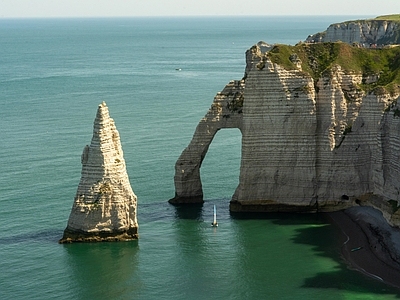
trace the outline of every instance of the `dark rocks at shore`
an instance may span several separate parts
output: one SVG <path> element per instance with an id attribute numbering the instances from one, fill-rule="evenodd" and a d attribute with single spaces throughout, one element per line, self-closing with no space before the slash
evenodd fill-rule
<path id="1" fill-rule="evenodd" d="M 341 230 L 346 237 L 341 250 L 343 257 L 350 267 L 355 269 L 370 277 L 378 280 L 395 287 L 400 288 L 400 229 L 392 227 L 388 224 L 380 211 L 370 207 L 359 206 L 350 208 L 340 212 L 328 213 L 334 222 Z"/>
<path id="2" fill-rule="evenodd" d="M 379 254 L 381 259 L 400 270 L 400 228 L 390 226 L 383 216 L 381 211 L 378 210 L 371 207 L 354 207 L 344 211 L 354 220 L 355 220 L 362 229 L 367 237 L 371 248 Z"/>

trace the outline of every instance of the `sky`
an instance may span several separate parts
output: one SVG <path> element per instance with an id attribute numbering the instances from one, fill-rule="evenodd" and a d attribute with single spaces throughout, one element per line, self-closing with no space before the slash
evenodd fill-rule
<path id="1" fill-rule="evenodd" d="M 383 0 L 379 1 L 363 0 L 255 0 L 248 1 L 244 0 L 0 0 L 0 18 L 23 18 L 94 17 L 115 17 L 138 16 L 184 16 L 253 15 L 361 15 L 375 16 L 400 13 L 400 0 Z"/>

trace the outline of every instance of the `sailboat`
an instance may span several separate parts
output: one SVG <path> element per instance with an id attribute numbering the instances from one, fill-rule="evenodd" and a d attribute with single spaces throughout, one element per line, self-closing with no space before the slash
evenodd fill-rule
<path id="1" fill-rule="evenodd" d="M 210 224 L 214 227 L 218 227 L 218 224 L 216 218 L 216 207 L 214 204 L 214 215 L 213 222 Z"/>

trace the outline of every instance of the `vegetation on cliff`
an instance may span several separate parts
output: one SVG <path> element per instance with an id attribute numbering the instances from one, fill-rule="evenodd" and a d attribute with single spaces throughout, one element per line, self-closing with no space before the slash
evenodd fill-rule
<path id="1" fill-rule="evenodd" d="M 379 20 L 392 21 L 396 21 L 400 22 L 400 14 L 395 14 L 391 15 L 387 15 L 379 16 L 373 19 L 374 20 Z"/>
<path id="2" fill-rule="evenodd" d="M 357 22 L 361 23 L 362 22 L 367 22 L 382 21 L 399 22 L 400 24 L 400 14 L 394 14 L 390 15 L 384 15 L 380 16 L 370 19 L 365 19 L 351 20 L 339 23 L 336 24 L 345 24 Z"/>
<path id="3" fill-rule="evenodd" d="M 302 71 L 310 74 L 316 81 L 324 75 L 328 75 L 330 70 L 337 65 L 341 66 L 342 70 L 347 73 L 354 74 L 362 74 L 364 78 L 376 76 L 377 80 L 368 84 L 366 79 L 360 88 L 368 92 L 372 92 L 379 94 L 387 92 L 393 94 L 400 93 L 400 46 L 376 49 L 366 48 L 361 48 L 340 42 L 329 42 L 325 43 L 300 43 L 295 46 L 277 44 L 266 55 L 271 61 L 280 65 L 289 70 L 297 69 L 296 63 L 300 58 L 301 62 Z"/>

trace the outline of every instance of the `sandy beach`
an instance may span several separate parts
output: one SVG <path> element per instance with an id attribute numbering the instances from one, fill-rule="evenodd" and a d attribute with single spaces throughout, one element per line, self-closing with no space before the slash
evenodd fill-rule
<path id="1" fill-rule="evenodd" d="M 400 229 L 391 227 L 383 217 L 381 212 L 371 207 L 360 207 L 351 208 L 344 211 L 329 213 L 332 223 L 338 226 L 344 235 L 344 242 L 341 249 L 342 254 L 349 266 L 363 273 L 368 276 L 394 287 L 400 289 Z"/>

